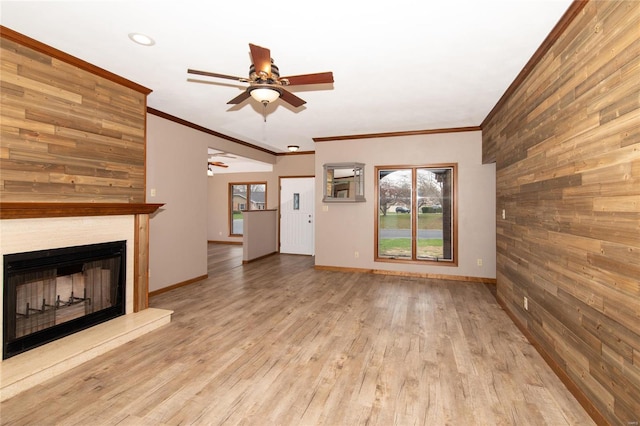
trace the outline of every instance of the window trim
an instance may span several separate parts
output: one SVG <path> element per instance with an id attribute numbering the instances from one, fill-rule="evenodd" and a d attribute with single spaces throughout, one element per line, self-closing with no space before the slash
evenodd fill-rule
<path id="1" fill-rule="evenodd" d="M 248 182 L 228 182 L 228 202 L 227 206 L 228 216 L 228 228 L 230 237 L 242 237 L 244 234 L 233 234 L 233 186 L 243 185 L 247 187 L 247 191 L 246 206 L 244 207 L 250 206 L 251 194 L 251 185 L 264 185 L 265 189 L 264 193 L 265 195 L 264 200 L 264 209 L 267 209 L 268 192 L 268 188 L 267 181 L 252 181 Z M 245 209 L 239 211 L 247 211 L 252 209 Z"/>
<path id="2" fill-rule="evenodd" d="M 435 164 L 411 165 L 378 165 L 374 167 L 374 192 L 375 196 L 374 211 L 374 262 L 395 263 L 436 266 L 457 267 L 459 262 L 458 249 L 458 163 L 433 163 Z M 399 259 L 383 257 L 379 256 L 379 222 L 380 202 L 379 173 L 381 170 L 396 169 L 410 169 L 412 178 L 411 199 L 411 205 L 416 206 L 415 200 L 417 191 L 416 178 L 417 174 L 416 170 L 423 168 L 431 169 L 440 168 L 452 168 L 452 187 L 452 241 L 453 247 L 451 260 L 443 261 L 416 258 L 417 228 L 417 217 L 414 213 L 417 209 L 411 208 L 411 233 L 412 259 Z"/>

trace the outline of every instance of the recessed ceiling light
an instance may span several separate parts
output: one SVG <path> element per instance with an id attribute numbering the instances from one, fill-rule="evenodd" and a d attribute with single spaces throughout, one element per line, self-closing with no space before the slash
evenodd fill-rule
<path id="1" fill-rule="evenodd" d="M 150 37 L 146 35 L 139 33 L 130 33 L 128 35 L 131 40 L 138 44 L 146 46 L 151 46 L 155 44 L 155 41 Z"/>

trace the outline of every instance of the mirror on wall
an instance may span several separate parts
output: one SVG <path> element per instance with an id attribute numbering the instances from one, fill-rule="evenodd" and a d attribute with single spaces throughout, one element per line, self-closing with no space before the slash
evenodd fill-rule
<path id="1" fill-rule="evenodd" d="M 362 202 L 366 201 L 364 197 L 364 163 L 329 163 L 324 165 L 324 191 L 323 202 Z"/>

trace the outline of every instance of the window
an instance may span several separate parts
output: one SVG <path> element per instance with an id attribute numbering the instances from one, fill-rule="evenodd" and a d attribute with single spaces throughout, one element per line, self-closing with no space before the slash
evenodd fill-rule
<path id="1" fill-rule="evenodd" d="M 376 237 L 375 260 L 394 262 L 432 262 L 444 265 L 457 265 L 457 231 L 456 182 L 457 176 L 455 163 L 441 165 L 413 166 L 376 166 L 376 179 L 377 217 L 375 233 Z"/>
<path id="2" fill-rule="evenodd" d="M 231 235 L 243 235 L 243 223 L 242 210 L 262 210 L 266 209 L 266 182 L 258 182 L 254 183 L 229 183 L 229 192 L 230 196 L 229 200 L 230 222 L 229 230 Z"/>

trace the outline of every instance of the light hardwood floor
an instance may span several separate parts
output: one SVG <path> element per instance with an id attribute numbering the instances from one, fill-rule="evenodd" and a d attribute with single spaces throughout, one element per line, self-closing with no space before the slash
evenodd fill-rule
<path id="1" fill-rule="evenodd" d="M 497 304 L 490 287 L 482 284 L 315 270 L 311 256 L 276 255 L 241 266 L 242 247 L 210 244 L 208 279 L 151 298 L 151 306 L 175 310 L 172 323 L 0 404 L 2 424 L 37 425 L 57 424 L 72 425 L 189 425 L 364 425 L 586 425 L 594 423 Z"/>

